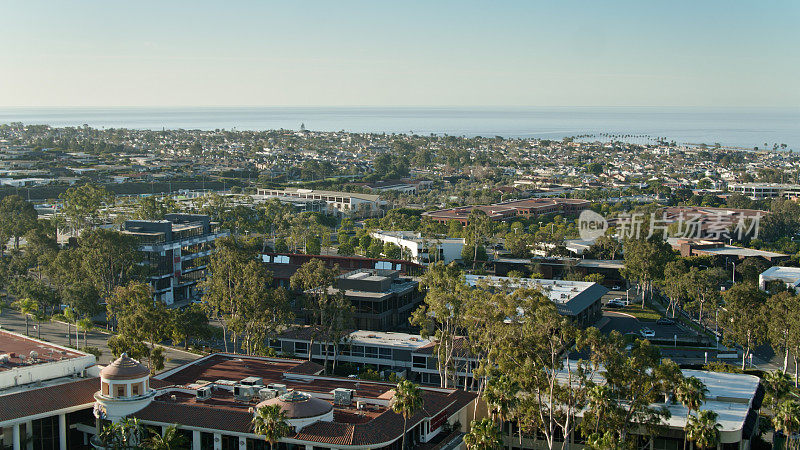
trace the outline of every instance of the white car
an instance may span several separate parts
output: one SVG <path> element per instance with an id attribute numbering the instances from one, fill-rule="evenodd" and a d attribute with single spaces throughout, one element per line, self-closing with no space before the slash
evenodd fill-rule
<path id="1" fill-rule="evenodd" d="M 651 329 L 645 327 L 640 330 L 640 334 L 645 338 L 654 338 L 655 336 L 655 331 Z"/>

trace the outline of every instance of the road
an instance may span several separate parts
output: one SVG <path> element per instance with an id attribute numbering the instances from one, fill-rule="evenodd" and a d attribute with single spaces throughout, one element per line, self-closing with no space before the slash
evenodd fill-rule
<path id="1" fill-rule="evenodd" d="M 70 341 L 67 337 L 67 324 L 56 322 L 44 322 L 40 324 L 30 321 L 29 326 L 30 337 L 37 338 L 39 330 L 41 334 L 41 339 L 59 345 L 67 346 Z M 104 330 L 95 330 L 87 333 L 88 346 L 100 348 L 102 354 L 98 360 L 98 364 L 109 364 L 113 359 L 113 355 L 106 343 L 109 336 Z M 25 334 L 25 322 L 23 316 L 15 310 L 5 309 L 0 316 L 0 327 L 6 330 Z M 164 347 L 166 357 L 165 370 L 179 366 L 199 358 L 199 355 L 168 347 Z M 72 326 L 71 340 L 73 345 L 75 340 L 75 330 Z M 81 341 L 80 346 L 83 346 L 83 333 L 79 333 Z M 41 326 L 41 330 L 35 329 L 37 325 Z"/>

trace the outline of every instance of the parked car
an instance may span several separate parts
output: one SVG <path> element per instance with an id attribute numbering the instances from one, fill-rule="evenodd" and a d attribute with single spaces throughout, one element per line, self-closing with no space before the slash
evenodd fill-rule
<path id="1" fill-rule="evenodd" d="M 665 317 L 657 320 L 656 323 L 662 325 L 674 325 L 675 323 L 675 321 L 671 319 Z"/>
<path id="2" fill-rule="evenodd" d="M 645 338 L 651 338 L 655 337 L 655 331 L 649 328 L 645 327 L 640 330 L 640 334 Z"/>
<path id="3" fill-rule="evenodd" d="M 623 302 L 622 302 L 617 299 L 611 299 L 613 300 L 609 300 L 606 304 L 606 307 L 611 308 L 621 308 L 625 306 Z"/>

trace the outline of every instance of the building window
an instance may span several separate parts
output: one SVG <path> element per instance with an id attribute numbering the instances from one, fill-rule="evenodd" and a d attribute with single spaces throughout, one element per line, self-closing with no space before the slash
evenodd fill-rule
<path id="1" fill-rule="evenodd" d="M 427 358 L 423 356 L 413 356 L 413 368 L 418 368 L 422 369 L 426 368 L 426 360 Z"/>
<path id="2" fill-rule="evenodd" d="M 365 346 L 364 349 L 364 353 L 365 357 L 370 358 L 377 358 L 377 348 L 372 346 Z"/>
<path id="3" fill-rule="evenodd" d="M 117 385 L 116 388 L 116 397 L 125 397 L 126 395 L 126 386 L 124 385 Z"/>
<path id="4" fill-rule="evenodd" d="M 141 395 L 141 387 L 142 383 L 137 383 L 132 385 L 132 396 L 136 396 Z"/>
<path id="5" fill-rule="evenodd" d="M 304 342 L 295 342 L 294 348 L 294 352 L 297 354 L 303 354 L 308 353 L 308 343 Z"/>
<path id="6" fill-rule="evenodd" d="M 102 395 L 108 396 L 109 394 L 109 387 L 108 383 L 105 382 L 101 382 L 101 391 Z"/>
<path id="7" fill-rule="evenodd" d="M 379 348 L 379 355 L 380 359 L 385 359 L 389 360 L 392 359 L 392 349 L 388 348 Z"/>

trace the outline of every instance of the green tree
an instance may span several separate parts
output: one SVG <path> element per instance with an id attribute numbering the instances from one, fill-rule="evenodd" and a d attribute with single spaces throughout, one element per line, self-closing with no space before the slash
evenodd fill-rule
<path id="1" fill-rule="evenodd" d="M 69 188 L 59 197 L 64 201 L 63 213 L 71 225 L 73 232 L 84 229 L 87 225 L 95 223 L 99 217 L 101 208 L 105 204 L 112 204 L 114 200 L 114 196 L 108 191 L 105 188 L 91 184 L 86 184 Z"/>
<path id="2" fill-rule="evenodd" d="M 88 347 L 87 336 L 88 331 L 91 331 L 94 327 L 92 320 L 86 317 L 85 317 L 78 320 L 76 324 L 77 329 L 83 333 L 84 341 L 83 349 Z M 77 341 L 76 345 L 77 347 Z M 77 340 L 77 336 L 76 339 Z"/>
<path id="3" fill-rule="evenodd" d="M 2 235 L 9 236 L 14 239 L 14 249 L 18 251 L 20 237 L 24 235 L 30 230 L 36 227 L 37 219 L 37 213 L 32 204 L 24 200 L 17 195 L 11 195 L 3 198 L 0 202 L 0 228 L 2 228 Z"/>
<path id="4" fill-rule="evenodd" d="M 159 198 L 154 196 L 148 196 L 146 197 L 140 197 L 136 205 L 136 209 L 134 214 L 134 218 L 142 220 L 163 220 L 165 215 L 177 211 L 177 203 L 170 197 Z"/>
<path id="5" fill-rule="evenodd" d="M 662 241 L 658 240 L 629 240 L 624 245 L 624 254 L 625 266 L 621 271 L 622 276 L 630 280 L 638 283 L 638 288 L 645 293 L 651 294 L 655 281 L 663 278 L 663 271 L 666 264 L 673 259 L 674 254 L 669 245 Z"/>
<path id="6" fill-rule="evenodd" d="M 401 248 L 396 245 L 390 242 L 386 242 L 383 247 L 383 254 L 386 258 L 393 259 L 401 259 Z"/>
<path id="7" fill-rule="evenodd" d="M 421 287 L 427 291 L 423 305 L 413 312 L 410 321 L 412 325 L 419 327 L 421 338 L 433 338 L 434 344 L 434 353 L 436 357 L 440 378 L 441 387 L 447 388 L 454 377 L 453 365 L 457 349 L 456 343 L 462 324 L 463 314 L 466 303 L 472 294 L 471 289 L 466 285 L 463 274 L 455 264 L 445 265 L 440 262 L 429 266 L 421 281 Z"/>
<path id="8" fill-rule="evenodd" d="M 711 268 L 702 270 L 696 267 L 691 267 L 687 275 L 687 297 L 693 301 L 689 306 L 699 313 L 698 320 L 701 326 L 705 327 L 705 323 L 703 320 L 705 310 L 711 306 L 716 307 L 720 298 L 720 285 L 726 278 L 726 274 L 721 268 Z"/>
<path id="9" fill-rule="evenodd" d="M 778 404 L 774 412 L 774 416 L 772 420 L 773 425 L 777 431 L 781 432 L 785 436 L 786 442 L 786 448 L 793 448 L 797 449 L 800 445 L 800 439 L 797 435 L 800 431 L 800 401 L 796 400 L 786 400 Z"/>
<path id="10" fill-rule="evenodd" d="M 792 390 L 792 385 L 791 378 L 785 373 L 775 370 L 777 371 L 767 372 L 763 374 L 762 381 L 765 391 L 765 399 L 769 404 L 771 409 L 775 410 L 780 402 L 785 399 Z"/>
<path id="11" fill-rule="evenodd" d="M 718 415 L 714 411 L 708 410 L 700 410 L 698 415 L 689 417 L 685 430 L 688 440 L 692 441 L 701 449 L 712 448 L 716 448 L 719 441 L 721 425 L 717 421 Z"/>
<path id="12" fill-rule="evenodd" d="M 158 366 L 163 365 L 163 358 L 159 363 L 160 353 L 154 353 L 159 342 L 168 337 L 169 315 L 165 306 L 162 302 L 153 300 L 150 286 L 137 282 L 132 282 L 125 286 L 117 287 L 108 302 L 109 317 L 116 318 L 118 334 L 134 343 L 143 343 L 149 348 L 147 352 L 148 360 L 148 367 L 153 371 L 158 370 Z"/>
<path id="13" fill-rule="evenodd" d="M 390 401 L 390 405 L 393 412 L 400 414 L 403 418 L 403 435 L 401 449 L 405 449 L 405 440 L 407 432 L 407 420 L 411 417 L 419 410 L 423 409 L 424 403 L 421 391 L 417 385 L 407 380 L 403 380 L 396 386 L 394 395 Z"/>
<path id="14" fill-rule="evenodd" d="M 488 237 L 493 231 L 492 222 L 483 210 L 476 208 L 469 213 L 467 225 L 464 230 L 465 246 L 473 249 L 472 264 L 473 271 L 475 269 L 475 265 L 478 258 L 478 248 L 484 246 Z"/>
<path id="15" fill-rule="evenodd" d="M 783 353 L 784 359 L 783 368 L 783 372 L 786 373 L 788 368 L 789 357 L 791 350 L 800 347 L 800 297 L 787 291 L 782 291 L 768 297 L 766 303 L 767 329 L 767 338 L 776 354 Z"/>
<path id="16" fill-rule="evenodd" d="M 193 338 L 203 338 L 211 335 L 212 331 L 209 325 L 208 317 L 199 304 L 193 304 L 186 308 L 170 310 L 170 336 L 174 346 L 182 342 L 185 350 L 188 346 L 189 340 Z"/>
<path id="17" fill-rule="evenodd" d="M 257 409 L 251 423 L 255 434 L 263 436 L 265 440 L 269 443 L 271 449 L 279 441 L 291 433 L 291 428 L 288 423 L 286 413 L 281 409 L 281 405 L 267 405 Z"/>
<path id="18" fill-rule="evenodd" d="M 139 264 L 142 260 L 143 256 L 139 249 L 138 241 L 135 237 L 111 230 L 101 229 L 92 229 L 83 233 L 79 239 L 76 260 L 81 264 L 81 274 L 85 276 L 86 280 L 92 283 L 99 294 L 104 298 L 109 297 L 116 287 L 125 285 L 130 281 L 143 278 L 142 268 Z"/>
<path id="19" fill-rule="evenodd" d="M 728 345 L 739 344 L 743 349 L 742 370 L 746 369 L 746 361 L 753 348 L 766 340 L 767 328 L 767 317 L 765 311 L 765 296 L 754 284 L 746 283 L 737 283 L 724 293 L 725 306 L 719 316 L 719 322 L 724 331 L 724 342 Z"/>
<path id="20" fill-rule="evenodd" d="M 145 448 L 151 450 L 178 450 L 186 448 L 189 444 L 188 439 L 178 431 L 177 425 L 173 424 L 166 428 L 162 434 L 151 429 L 151 436 L 143 442 Z"/>
<path id="21" fill-rule="evenodd" d="M 203 307 L 211 318 L 218 319 L 222 326 L 225 351 L 228 352 L 228 337 L 230 333 L 233 339 L 233 351 L 237 352 L 237 331 L 242 332 L 248 319 L 245 315 L 244 306 L 253 302 L 257 299 L 266 295 L 266 286 L 271 282 L 271 275 L 259 261 L 255 260 L 254 255 L 240 247 L 231 239 L 221 240 L 217 247 L 217 251 L 212 255 L 208 273 L 205 280 L 201 284 L 203 291 Z"/>
<path id="22" fill-rule="evenodd" d="M 39 304 L 29 298 L 21 298 L 12 303 L 12 307 L 19 309 L 20 313 L 24 316 L 25 322 L 25 332 L 26 336 L 29 335 L 29 317 L 36 313 L 39 309 Z"/>
<path id="23" fill-rule="evenodd" d="M 699 411 L 701 405 L 705 402 L 708 392 L 707 388 L 701 380 L 695 377 L 689 377 L 683 379 L 678 385 L 675 392 L 676 398 L 681 404 L 687 408 L 687 415 L 686 419 L 688 424 L 692 411 Z M 687 436 L 684 437 L 684 449 L 686 448 Z"/>
<path id="24" fill-rule="evenodd" d="M 474 419 L 470 425 L 470 431 L 464 437 L 464 442 L 469 450 L 494 450 L 504 448 L 502 438 L 497 426 L 492 420 L 485 418 L 479 421 Z"/>

